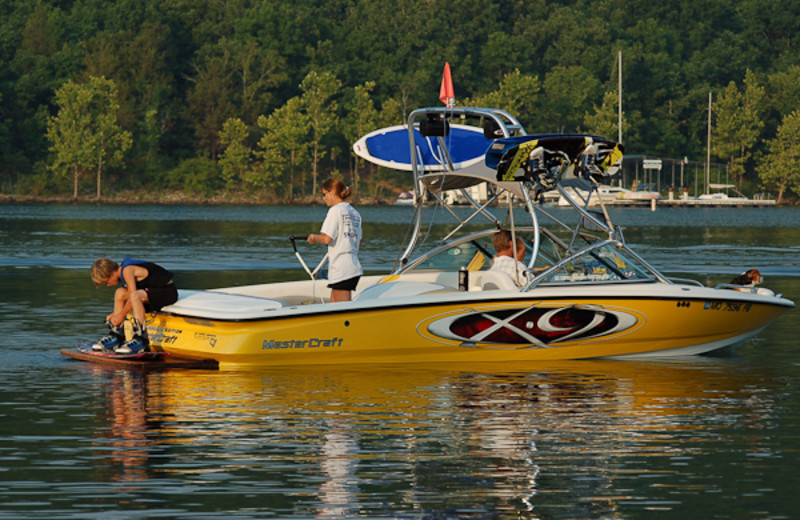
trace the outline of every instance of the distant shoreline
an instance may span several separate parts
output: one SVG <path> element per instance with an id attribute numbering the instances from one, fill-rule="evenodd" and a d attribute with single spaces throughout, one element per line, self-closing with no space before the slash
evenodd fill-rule
<path id="1" fill-rule="evenodd" d="M 290 202 L 282 199 L 253 196 L 236 196 L 226 195 L 210 197 L 199 197 L 176 193 L 171 193 L 160 196 L 148 197 L 137 194 L 104 197 L 99 200 L 94 197 L 85 196 L 76 198 L 61 196 L 37 196 L 0 194 L 0 204 L 57 204 L 80 205 L 132 205 L 143 204 L 185 206 L 196 205 L 225 206 L 323 206 L 322 200 L 317 197 L 306 196 L 297 198 Z M 765 204 L 758 201 L 751 201 L 745 204 L 735 202 L 714 204 L 710 203 L 683 204 L 679 201 L 661 199 L 658 203 L 658 207 L 729 207 L 798 207 L 798 202 L 785 201 L 781 204 Z M 381 199 L 374 200 L 355 198 L 349 201 L 357 206 L 392 206 L 396 200 Z M 610 207 L 649 207 L 649 203 L 646 204 L 640 201 L 622 201 L 618 204 L 609 204 Z"/>
<path id="2" fill-rule="evenodd" d="M 139 195 L 110 196 L 99 199 L 95 197 L 84 196 L 76 198 L 61 196 L 41 196 L 0 194 L 0 204 L 62 204 L 85 205 L 126 205 L 147 204 L 170 205 L 213 205 L 217 206 L 234 205 L 245 205 L 306 206 L 323 205 L 322 200 L 317 197 L 308 196 L 296 198 L 290 202 L 282 199 L 265 199 L 261 197 L 228 196 L 199 197 L 173 193 L 154 197 L 148 197 Z M 352 203 L 362 206 L 384 206 L 391 205 L 394 201 L 381 199 L 377 201 L 356 198 Z"/>

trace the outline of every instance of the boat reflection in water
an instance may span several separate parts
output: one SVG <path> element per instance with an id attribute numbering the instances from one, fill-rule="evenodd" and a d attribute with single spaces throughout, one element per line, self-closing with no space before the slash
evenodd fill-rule
<path id="1" fill-rule="evenodd" d="M 674 459 L 698 454 L 709 431 L 733 423 L 747 430 L 768 422 L 774 404 L 769 394 L 757 395 L 750 391 L 764 375 L 738 370 L 729 359 L 693 359 L 684 362 L 588 361 L 502 367 L 463 365 L 452 366 L 278 369 L 248 372 L 185 371 L 141 372 L 112 372 L 108 407 L 118 481 L 148 479 L 149 486 L 171 481 L 175 500 L 187 492 L 187 503 L 197 499 L 172 481 L 210 483 L 217 479 L 242 483 L 244 496 L 233 500 L 262 508 L 327 517 L 400 514 L 409 511 L 474 509 L 476 503 L 486 504 L 487 510 L 512 515 L 544 505 L 584 503 L 591 510 L 608 512 L 631 498 L 624 491 L 632 486 L 613 482 L 647 476 L 655 481 L 675 474 Z M 682 479 L 673 486 L 698 486 Z"/>

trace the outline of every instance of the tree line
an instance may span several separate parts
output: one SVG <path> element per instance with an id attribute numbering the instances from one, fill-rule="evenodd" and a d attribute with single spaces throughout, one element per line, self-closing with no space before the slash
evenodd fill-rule
<path id="1" fill-rule="evenodd" d="M 504 108 L 516 115 L 530 132 L 590 132 L 617 138 L 617 53 L 622 52 L 623 141 L 627 154 L 705 159 L 709 92 L 712 97 L 712 160 L 726 163 L 731 177 L 745 192 L 768 191 L 783 201 L 800 198 L 800 60 L 797 50 L 800 27 L 800 6 L 789 0 L 678 1 L 661 6 L 651 2 L 468 0 L 456 3 L 439 0 L 294 0 L 190 0 L 50 1 L 0 0 L 0 192 L 18 194 L 72 193 L 73 197 L 128 193 L 248 196 L 278 202 L 314 196 L 321 175 L 345 177 L 362 197 L 377 198 L 385 187 L 410 184 L 393 172 L 360 163 L 351 152 L 351 143 L 370 130 L 402 122 L 411 108 L 438 104 L 438 87 L 445 60 L 451 64 L 458 103 Z"/>

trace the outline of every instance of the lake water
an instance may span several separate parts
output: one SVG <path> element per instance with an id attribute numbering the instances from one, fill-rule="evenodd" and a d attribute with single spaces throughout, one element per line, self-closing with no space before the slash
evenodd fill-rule
<path id="1" fill-rule="evenodd" d="M 201 370 L 138 371 L 107 369 L 63 358 L 58 350 L 104 334 L 102 323 L 111 306 L 112 288 L 94 289 L 88 271 L 94 258 L 133 256 L 154 260 L 174 271 L 180 288 L 200 288 L 305 277 L 286 237 L 318 231 L 325 207 L 271 207 L 0 205 L 0 519 L 75 519 L 450 518 L 627 519 L 781 519 L 796 518 L 800 509 L 800 338 L 797 310 L 786 314 L 752 341 L 724 357 L 691 357 L 668 362 L 589 361 L 538 365 L 337 367 L 224 372 Z M 800 302 L 800 209 L 628 209 L 611 211 L 631 244 L 666 274 L 719 283 L 752 266 L 762 270 L 768 287 Z M 406 231 L 411 208 L 365 208 L 362 259 L 369 272 L 389 271 Z M 322 249 L 306 245 L 301 253 L 312 264 L 322 256 Z"/>

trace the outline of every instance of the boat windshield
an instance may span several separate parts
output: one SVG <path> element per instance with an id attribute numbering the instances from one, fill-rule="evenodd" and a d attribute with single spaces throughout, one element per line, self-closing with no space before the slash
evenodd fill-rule
<path id="1" fill-rule="evenodd" d="M 543 240 L 533 267 L 533 272 L 540 275 L 534 282 L 534 286 L 541 284 L 587 283 L 604 283 L 622 281 L 653 281 L 655 276 L 632 254 L 626 254 L 625 248 L 615 241 L 597 243 L 578 252 L 567 252 L 556 242 L 549 240 Z M 445 271 L 456 271 L 461 268 L 466 268 L 471 271 L 480 271 L 490 269 L 492 262 L 494 249 L 491 245 L 491 232 L 481 236 L 475 235 L 466 240 L 442 246 L 407 266 L 405 272 L 426 270 Z M 526 239 L 526 248 L 527 252 L 524 263 L 529 264 L 531 251 L 530 242 Z M 526 238 L 530 237 L 526 234 L 522 234 Z"/>
<path id="2" fill-rule="evenodd" d="M 482 237 L 457 244 L 445 249 L 430 257 L 424 260 L 414 267 L 418 270 L 457 270 L 462 267 L 466 267 L 470 270 L 475 270 L 488 269 L 492 261 L 492 247 L 490 237 Z"/>
<path id="3" fill-rule="evenodd" d="M 610 282 L 626 280 L 645 281 L 655 280 L 645 267 L 632 256 L 624 254 L 624 250 L 615 243 L 604 243 L 578 253 L 564 260 L 553 269 L 545 271 L 539 282 L 546 284 L 556 284 L 580 282 Z"/>

